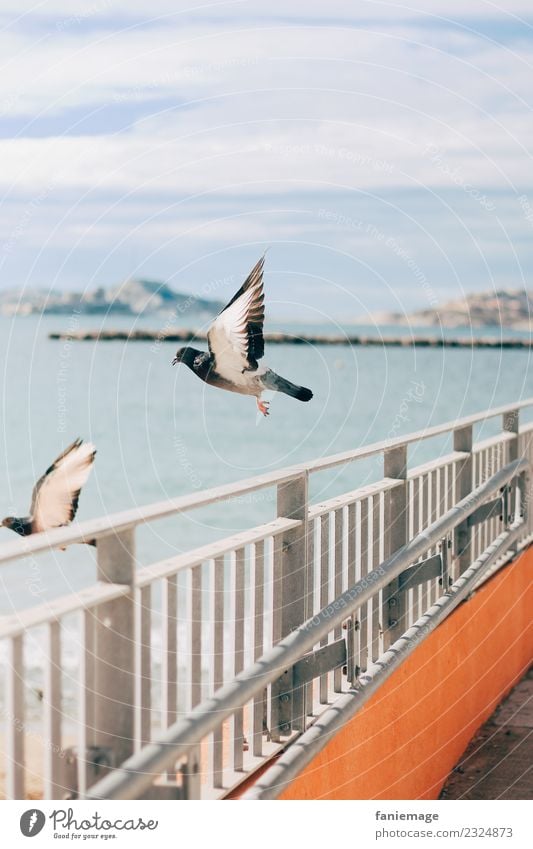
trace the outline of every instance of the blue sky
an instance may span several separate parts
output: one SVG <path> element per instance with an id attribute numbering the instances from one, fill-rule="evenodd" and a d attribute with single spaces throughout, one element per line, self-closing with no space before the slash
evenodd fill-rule
<path id="1" fill-rule="evenodd" d="M 202 3 L 126 0 L 19 2 L 3 0 L 0 16 L 0 287 L 88 288 L 139 275 L 165 280 L 180 289 L 228 295 L 266 246 L 270 246 L 266 276 L 271 312 L 316 320 L 358 318 L 380 310 L 424 308 L 474 290 L 531 287 L 533 216 L 532 120 L 533 9 L 530 1 L 412 0 L 406 3 L 338 0 L 320 4 L 242 1 Z"/>

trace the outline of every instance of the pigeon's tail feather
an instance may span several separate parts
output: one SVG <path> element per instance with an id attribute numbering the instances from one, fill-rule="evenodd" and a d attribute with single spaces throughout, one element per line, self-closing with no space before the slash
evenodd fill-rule
<path id="1" fill-rule="evenodd" d="M 313 396 L 312 391 L 305 387 L 296 385 L 269 370 L 265 374 L 262 379 L 265 388 L 281 392 L 304 402 L 308 402 Z"/>

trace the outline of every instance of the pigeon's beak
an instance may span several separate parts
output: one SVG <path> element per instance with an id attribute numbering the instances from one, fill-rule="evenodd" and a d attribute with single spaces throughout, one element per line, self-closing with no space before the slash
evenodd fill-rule
<path id="1" fill-rule="evenodd" d="M 173 357 L 175 358 L 172 360 L 172 364 L 173 366 L 176 365 L 179 361 L 177 357 Z"/>

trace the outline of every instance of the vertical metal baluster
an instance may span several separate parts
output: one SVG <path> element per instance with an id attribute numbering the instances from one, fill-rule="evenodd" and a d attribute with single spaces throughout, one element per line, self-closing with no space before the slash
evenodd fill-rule
<path id="1" fill-rule="evenodd" d="M 492 540 L 492 531 L 494 527 L 493 522 L 493 518 L 490 518 L 483 523 L 483 549 L 484 551 Z M 492 446 L 489 446 L 486 450 L 486 473 L 487 479 L 495 473 L 494 462 L 494 451 Z M 493 499 L 496 494 L 494 494 Z"/>
<path id="2" fill-rule="evenodd" d="M 190 637 L 189 641 L 190 655 L 190 683 L 191 709 L 201 702 L 202 694 L 201 664 L 202 660 L 202 563 L 190 569 Z M 188 799 L 201 799 L 201 747 L 197 746 L 188 754 L 187 763 L 185 768 L 186 776 L 186 790 Z"/>
<path id="3" fill-rule="evenodd" d="M 264 541 L 261 540 L 255 544 L 254 555 L 254 620 L 253 657 L 254 661 L 261 657 L 263 653 L 264 623 Z M 262 691 L 253 699 L 253 737 L 252 752 L 255 757 L 262 757 L 262 748 L 265 718 L 266 698 L 266 691 Z"/>
<path id="4" fill-rule="evenodd" d="M 348 588 L 353 587 L 357 581 L 357 558 L 356 545 L 357 525 L 356 508 L 358 503 L 354 502 L 348 505 L 348 537 L 347 558 Z"/>
<path id="5" fill-rule="evenodd" d="M 321 537 L 320 560 L 320 609 L 324 608 L 329 603 L 329 556 L 330 534 L 329 530 L 330 518 L 330 514 L 327 513 L 321 517 Z M 324 673 L 319 680 L 319 700 L 322 705 L 328 702 L 328 694 L 329 688 L 328 673 Z M 326 636 L 320 642 L 320 646 L 322 647 L 328 644 L 328 637 Z"/>
<path id="6" fill-rule="evenodd" d="M 283 601 L 282 586 L 282 548 L 283 544 L 281 535 L 277 535 L 273 538 L 272 557 L 272 645 L 276 645 L 281 640 L 281 618 Z"/>
<path id="7" fill-rule="evenodd" d="M 493 514 L 489 520 L 487 530 L 487 544 L 490 544 L 499 533 L 498 522 L 499 522 L 498 517 L 500 514 Z M 489 467 L 491 471 L 491 475 L 494 475 L 500 468 L 500 464 L 498 458 L 499 445 L 493 445 L 489 452 Z M 498 494 L 497 491 L 492 498 L 496 498 Z"/>
<path id="8" fill-rule="evenodd" d="M 449 508 L 449 476 L 450 464 L 447 464 L 442 467 L 441 474 L 441 481 L 440 485 L 441 491 L 441 501 L 442 509 L 441 511 L 443 514 L 447 512 Z"/>
<path id="9" fill-rule="evenodd" d="M 473 460 L 474 486 L 479 485 L 482 481 L 482 471 L 481 452 L 475 452 L 473 455 Z M 478 529 L 474 525 L 470 530 L 471 537 L 472 561 L 478 557 L 480 551 L 479 544 L 479 534 Z"/>
<path id="10" fill-rule="evenodd" d="M 440 513 L 438 481 L 438 469 L 434 469 L 431 474 L 431 514 L 430 521 L 431 523 L 435 522 Z M 434 603 L 439 596 L 437 583 L 438 579 L 434 578 L 429 581 L 429 596 L 430 604 Z M 432 550 L 431 554 L 438 552 L 438 545 L 433 553 Z"/>
<path id="11" fill-rule="evenodd" d="M 393 478 L 398 481 L 397 485 L 389 491 L 387 502 L 387 516 L 384 531 L 384 548 L 388 557 L 405 545 L 408 533 L 408 508 L 407 469 L 408 463 L 407 444 L 384 450 L 383 459 L 384 478 Z M 405 630 L 405 595 L 400 589 L 400 579 L 397 575 L 384 589 L 382 594 L 384 598 L 382 610 L 383 624 L 383 650 L 388 650 L 390 646 Z"/>
<path id="12" fill-rule="evenodd" d="M 421 530 L 429 524 L 430 518 L 430 511 L 431 507 L 430 502 L 430 488 L 429 475 L 427 472 L 422 475 L 422 521 Z M 422 596 L 421 598 L 422 614 L 424 614 L 428 608 L 429 604 L 429 596 L 427 582 L 423 582 L 422 587 Z M 424 557 L 428 556 L 427 552 Z"/>
<path id="13" fill-rule="evenodd" d="M 439 471 L 439 480 L 438 488 L 439 496 L 439 517 L 445 514 L 448 509 L 448 471 L 449 465 L 445 464 Z M 446 559 L 446 569 L 448 562 L 448 550 L 444 551 L 443 548 L 443 544 L 447 546 L 447 539 L 444 543 L 437 546 L 437 551 L 443 556 L 443 566 L 444 564 L 444 559 Z M 440 576 L 437 580 L 437 599 L 441 596 L 443 589 L 442 579 Z"/>
<path id="14" fill-rule="evenodd" d="M 486 452 L 486 471 L 487 479 L 494 473 L 493 466 L 493 462 L 492 458 L 493 454 L 492 448 L 488 448 Z M 491 540 L 491 536 L 492 520 L 488 519 L 490 520 L 484 523 L 483 550 L 486 548 Z"/>
<path id="15" fill-rule="evenodd" d="M 381 522 L 382 514 L 380 492 L 372 496 L 370 500 L 372 513 L 372 569 L 374 570 L 380 565 L 380 552 Z M 381 606 L 380 601 L 384 598 L 378 590 L 373 596 L 371 600 L 372 609 L 371 628 L 371 658 L 374 663 L 380 655 Z M 387 587 L 382 591 L 387 594 Z"/>
<path id="16" fill-rule="evenodd" d="M 305 620 L 311 618 L 314 613 L 315 564 L 315 531 L 316 529 L 314 520 L 309 520 L 308 533 L 307 591 Z M 314 681 L 310 681 L 306 686 L 305 691 L 305 702 L 306 716 L 313 716 L 314 712 Z"/>
<path id="17" fill-rule="evenodd" d="M 224 684 L 224 605 L 225 579 L 224 556 L 219 556 L 214 560 L 212 569 L 213 573 L 212 615 L 212 638 L 213 674 L 212 689 L 214 693 Z M 213 787 L 218 788 L 223 787 L 223 727 L 222 723 L 213 731 L 212 748 L 212 763 Z"/>
<path id="18" fill-rule="evenodd" d="M 514 438 L 507 443 L 507 462 L 515 461 L 518 457 L 518 447 L 519 423 L 520 414 L 519 409 L 515 409 L 509 411 L 502 416 L 502 426 L 504 432 L 514 434 Z"/>
<path id="19" fill-rule="evenodd" d="M 360 503 L 360 553 L 361 573 L 360 578 L 363 579 L 368 575 L 369 567 L 369 541 L 368 537 L 369 521 L 369 509 L 368 498 L 363 498 Z M 361 608 L 360 613 L 360 667 L 362 672 L 366 671 L 368 666 L 368 603 L 364 603 Z"/>
<path id="20" fill-rule="evenodd" d="M 493 521 L 490 517 L 484 524 L 483 545 L 484 550 L 492 540 L 491 535 L 493 528 Z M 486 452 L 486 462 L 487 478 L 494 474 L 493 459 L 493 450 L 491 446 Z"/>
<path id="21" fill-rule="evenodd" d="M 492 474 L 493 474 L 500 470 L 501 466 L 500 458 L 501 446 L 493 446 L 491 453 L 491 462 Z M 500 529 L 499 514 L 495 514 L 490 521 L 489 526 L 489 542 L 492 542 L 499 533 Z"/>
<path id="22" fill-rule="evenodd" d="M 412 505 L 411 509 L 412 515 L 412 528 L 413 538 L 417 536 L 420 531 L 420 518 L 421 500 L 420 496 L 421 488 L 421 478 L 418 476 L 412 480 Z M 416 621 L 421 616 L 421 597 L 420 599 L 421 590 L 420 585 L 413 587 L 412 606 L 412 622 Z"/>
<path id="23" fill-rule="evenodd" d="M 414 525 L 413 506 L 414 484 L 414 479 L 408 479 L 407 503 L 408 507 L 408 525 L 407 532 L 409 541 L 413 539 L 413 529 Z M 414 589 L 409 589 L 405 595 L 406 621 L 407 626 L 411 626 L 414 620 L 413 618 L 414 604 Z"/>
<path id="24" fill-rule="evenodd" d="M 235 636 L 234 651 L 234 674 L 241 672 L 244 666 L 244 629 L 245 595 L 244 581 L 245 571 L 245 548 L 239 548 L 235 553 L 235 582 L 234 586 L 235 600 L 235 615 L 234 632 Z M 235 712 L 233 720 L 233 767 L 235 771 L 242 771 L 243 767 L 244 725 L 244 713 L 242 707 Z"/>
<path id="25" fill-rule="evenodd" d="M 334 532 L 335 536 L 334 549 L 334 598 L 338 597 L 342 594 L 343 572 L 343 508 L 338 508 L 334 513 Z M 334 681 L 334 692 L 342 692 L 342 667 L 338 667 L 334 669 L 333 677 Z M 342 626 L 334 630 L 334 640 L 342 639 L 343 634 Z"/>
<path id="26" fill-rule="evenodd" d="M 473 527 L 473 532 L 478 541 L 478 553 L 481 554 L 485 547 L 486 537 L 486 528 L 487 524 L 485 520 L 484 522 L 478 524 Z M 480 462 L 481 466 L 480 483 L 484 483 L 487 479 L 488 457 L 487 451 L 485 448 L 480 454 Z"/>
<path id="27" fill-rule="evenodd" d="M 177 575 L 173 575 L 162 580 L 162 659 L 161 668 L 162 672 L 161 719 L 162 727 L 167 728 L 175 722 L 177 714 L 177 581 Z"/>
<path id="28" fill-rule="evenodd" d="M 44 799 L 60 799 L 64 796 L 62 768 L 63 764 L 62 751 L 62 702 L 61 679 L 61 648 L 60 625 L 59 621 L 51 621 L 47 624 L 45 676 L 43 697 L 44 719 L 44 742 L 45 746 L 44 757 Z"/>
<path id="29" fill-rule="evenodd" d="M 280 641 L 282 633 L 283 593 L 282 589 L 283 583 L 283 539 L 281 534 L 276 534 L 272 540 L 271 590 L 272 604 L 272 628 L 271 635 L 272 645 L 276 645 Z M 267 706 L 271 739 L 276 742 L 280 740 L 279 728 L 280 718 L 279 702 L 276 691 L 275 681 L 269 688 Z"/>
<path id="30" fill-rule="evenodd" d="M 439 580 L 439 597 L 447 591 L 450 581 L 450 537 L 448 534 L 441 545 L 441 552 L 443 560 L 443 574 Z M 446 513 L 453 506 L 453 502 L 451 484 L 454 478 L 454 473 L 453 464 L 447 463 L 443 469 L 442 488 L 443 486 L 443 512 Z"/>
<path id="31" fill-rule="evenodd" d="M 136 641 L 136 725 L 135 742 L 137 751 L 151 741 L 151 688 L 152 684 L 151 665 L 151 585 L 146 585 L 135 591 L 136 609 L 136 630 L 137 634 Z"/>
<path id="32" fill-rule="evenodd" d="M 530 469 L 533 465 L 533 434 L 532 432 L 524 434 L 524 440 L 523 453 L 528 459 Z M 527 528 L 526 535 L 529 536 L 533 530 L 533 509 L 531 509 L 531 501 L 528 500 L 526 506 Z M 526 481 L 527 491 L 524 496 L 529 500 L 531 496 L 531 475 L 529 472 L 526 476 Z"/>
<path id="33" fill-rule="evenodd" d="M 77 774 L 77 789 L 80 797 L 84 797 L 87 790 L 95 780 L 91 762 L 90 747 L 94 745 L 95 737 L 95 654 L 94 633 L 95 629 L 94 610 L 91 608 L 82 610 L 82 644 L 80 658 L 79 697 L 79 713 Z M 76 788 L 71 788 L 75 794 Z"/>
<path id="34" fill-rule="evenodd" d="M 191 598 L 192 602 L 191 607 L 191 707 L 193 708 L 202 701 L 202 563 L 192 568 L 191 573 Z"/>
<path id="35" fill-rule="evenodd" d="M 525 536 L 529 536 L 533 530 L 533 511 L 531 503 L 529 500 L 531 496 L 531 476 L 528 472 L 526 476 L 526 482 L 527 490 L 525 494 L 525 498 L 528 499 L 526 506 L 527 530 L 525 532 Z M 531 468 L 533 465 L 533 433 L 528 432 L 523 435 L 523 446 L 521 454 L 527 457 Z"/>
<path id="36" fill-rule="evenodd" d="M 356 515 L 357 503 L 355 502 L 348 505 L 348 534 L 347 557 L 348 588 L 353 587 L 357 581 L 357 517 Z M 353 632 L 351 637 L 353 644 L 353 668 L 348 668 L 348 683 L 352 684 L 355 683 L 359 669 L 360 660 L 359 653 L 359 647 L 360 625 L 359 620 L 360 612 L 358 609 L 352 617 L 352 628 Z"/>
<path id="37" fill-rule="evenodd" d="M 25 720 L 24 697 L 24 663 L 23 636 L 19 635 L 8 639 L 8 646 L 6 696 L 6 714 L 7 718 L 6 727 L 7 734 L 6 759 L 6 799 L 25 799 L 25 751 L 24 738 Z"/>
<path id="38" fill-rule="evenodd" d="M 492 475 L 496 473 L 501 467 L 499 453 L 501 449 L 500 445 L 496 445 L 491 447 L 490 456 L 490 466 Z M 499 533 L 499 513 L 495 513 L 489 521 L 488 534 L 488 541 L 490 544 Z M 498 493 L 495 493 L 493 497 L 497 497 Z"/>
<path id="39" fill-rule="evenodd" d="M 476 479 L 473 475 L 473 456 L 472 452 L 473 438 L 473 429 L 471 425 L 455 430 L 453 436 L 454 451 L 466 452 L 466 459 L 458 460 L 455 465 L 456 476 L 455 485 L 455 504 L 466 496 L 472 491 Z M 472 562 L 471 536 L 470 529 L 466 520 L 455 529 L 453 550 L 454 558 L 451 577 L 454 581 Z"/>
<path id="40" fill-rule="evenodd" d="M 487 528 L 487 521 L 481 523 L 477 526 L 479 533 L 479 539 L 480 553 L 482 553 L 486 546 Z M 488 450 L 484 449 L 482 453 L 482 482 L 484 482 L 488 479 L 489 457 Z"/>

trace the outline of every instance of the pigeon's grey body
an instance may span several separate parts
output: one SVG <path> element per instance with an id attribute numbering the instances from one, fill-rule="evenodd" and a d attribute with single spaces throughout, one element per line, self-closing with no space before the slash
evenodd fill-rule
<path id="1" fill-rule="evenodd" d="M 210 385 L 229 391 L 256 397 L 258 407 L 264 415 L 268 415 L 268 404 L 260 401 L 261 394 L 266 390 L 278 391 L 302 401 L 309 401 L 313 396 L 311 390 L 294 384 L 278 375 L 267 367 L 260 368 L 258 362 L 264 355 L 263 325 L 264 321 L 263 257 L 256 265 L 241 288 L 212 324 L 207 333 L 209 352 L 203 352 L 191 347 L 186 347 L 178 350 L 173 364 L 181 362 L 188 366 L 199 378 Z"/>
<path id="2" fill-rule="evenodd" d="M 69 446 L 54 462 L 37 482 L 33 489 L 30 515 L 23 517 L 5 517 L 1 524 L 22 536 L 26 536 L 70 524 L 76 513 L 78 506 L 80 491 L 90 472 L 96 453 L 94 446 L 90 443 L 84 443 L 79 438 Z"/>

